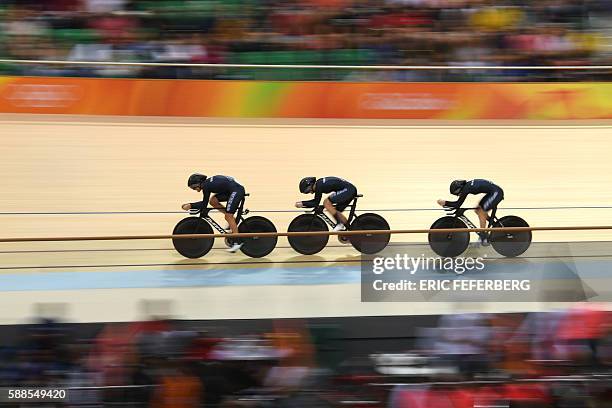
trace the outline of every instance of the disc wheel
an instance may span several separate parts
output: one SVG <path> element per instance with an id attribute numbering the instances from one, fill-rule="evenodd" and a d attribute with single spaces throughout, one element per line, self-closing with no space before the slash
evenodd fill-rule
<path id="1" fill-rule="evenodd" d="M 256 237 L 242 238 L 243 246 L 242 244 L 241 251 L 246 255 L 255 258 L 264 257 L 274 250 L 277 243 L 278 237 L 274 236 L 270 237 Z M 255 216 L 244 219 L 239 225 L 238 229 L 240 233 L 267 233 L 278 232 L 272 222 L 266 218 L 259 216 Z"/>
<path id="2" fill-rule="evenodd" d="M 318 235 L 316 236 L 288 236 L 288 240 L 291 247 L 297 252 L 304 255 L 311 255 L 320 252 L 327 244 L 329 239 L 329 235 Z M 292 221 L 288 228 L 288 232 L 309 232 L 328 231 L 327 224 L 320 218 L 314 214 L 301 214 Z"/>
<path id="3" fill-rule="evenodd" d="M 388 244 L 390 240 L 390 234 L 366 234 L 364 235 L 351 235 L 349 238 L 351 243 L 355 249 L 364 254 L 374 254 L 383 250 Z M 350 225 L 349 230 L 353 231 L 366 230 L 390 230 L 390 226 L 384 218 L 377 214 L 371 213 L 366 213 L 357 217 Z"/>
<path id="4" fill-rule="evenodd" d="M 199 238 L 177 239 L 176 238 L 172 240 L 175 249 L 183 256 L 189 258 L 200 258 L 209 252 L 214 243 L 214 238 Z M 188 217 L 178 222 L 173 231 L 173 235 L 190 234 L 212 234 L 213 232 L 212 227 L 204 219 L 197 217 Z"/>
<path id="5" fill-rule="evenodd" d="M 532 239 L 532 231 L 513 231 L 509 232 L 499 231 L 495 231 L 491 233 L 489 240 L 494 249 L 501 255 L 508 257 L 515 257 L 524 253 L 530 246 Z M 516 216 L 506 216 L 499 219 L 493 226 L 494 228 L 523 227 L 527 227 L 529 226 L 527 222 L 521 218 Z"/>
<path id="6" fill-rule="evenodd" d="M 430 232 L 428 238 L 431 249 L 438 255 L 444 257 L 455 257 L 460 255 L 467 249 L 470 239 L 468 232 L 438 233 Z M 442 229 L 463 228 L 467 228 L 467 226 L 461 219 L 450 216 L 446 216 L 437 220 L 432 224 L 431 229 Z"/>

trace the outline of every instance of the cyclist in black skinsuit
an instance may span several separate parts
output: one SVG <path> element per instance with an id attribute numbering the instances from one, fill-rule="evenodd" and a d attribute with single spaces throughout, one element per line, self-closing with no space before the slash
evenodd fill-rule
<path id="1" fill-rule="evenodd" d="M 349 221 L 342 213 L 357 194 L 357 190 L 355 186 L 349 182 L 341 178 L 335 177 L 325 177 L 317 180 L 316 177 L 305 177 L 300 181 L 299 186 L 300 192 L 306 194 L 314 192 L 315 196 L 312 200 L 296 202 L 296 207 L 301 208 L 313 208 L 318 207 L 323 194 L 331 193 L 323 202 L 324 207 L 336 220 L 338 224 L 335 226 L 334 231 L 340 231 L 345 229 Z"/>
<path id="2" fill-rule="evenodd" d="M 504 199 L 504 192 L 499 186 L 485 179 L 475 179 L 470 181 L 462 180 L 454 180 L 450 186 L 450 193 L 460 197 L 455 201 L 446 201 L 441 199 L 437 201 L 439 205 L 444 206 L 458 208 L 463 204 L 468 194 L 485 194 L 475 211 L 479 218 L 480 224 L 480 228 L 486 228 L 487 221 L 489 217 L 489 211 L 497 207 L 500 202 Z M 487 233 L 480 233 L 481 244 L 485 246 L 489 244 Z"/>
<path id="3" fill-rule="evenodd" d="M 223 213 L 232 233 L 238 233 L 238 229 L 234 213 L 236 212 L 241 201 L 244 197 L 245 191 L 244 187 L 237 182 L 234 178 L 227 176 L 217 175 L 207 178 L 204 174 L 194 173 L 188 178 L 188 186 L 192 189 L 198 192 L 204 191 L 203 200 L 195 203 L 187 203 L 182 205 L 183 210 L 196 209 L 206 209 L 208 201 L 214 208 L 219 210 Z M 227 250 L 230 252 L 236 252 L 244 244 L 238 240 L 233 240 L 233 245 Z M 227 202 L 225 206 L 221 205 L 221 202 Z M 212 193 L 216 194 L 211 197 Z"/>

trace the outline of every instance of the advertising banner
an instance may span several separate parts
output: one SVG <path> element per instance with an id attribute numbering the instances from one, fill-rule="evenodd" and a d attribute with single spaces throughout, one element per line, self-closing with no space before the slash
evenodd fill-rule
<path id="1" fill-rule="evenodd" d="M 0 77 L 0 113 L 66 114 L 148 116 L 266 118 L 407 119 L 597 119 L 612 118 L 612 83 L 359 83 L 337 82 L 272 82 L 248 81 L 167 80 L 75 78 L 35 77 Z"/>

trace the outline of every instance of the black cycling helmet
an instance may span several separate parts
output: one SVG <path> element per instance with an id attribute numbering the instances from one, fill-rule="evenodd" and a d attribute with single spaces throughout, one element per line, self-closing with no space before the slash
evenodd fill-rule
<path id="1" fill-rule="evenodd" d="M 205 181 L 207 177 L 204 175 L 199 173 L 195 173 L 189 176 L 188 183 L 187 182 L 188 187 L 194 189 L 193 186 L 199 185 L 200 186 Z"/>
<path id="2" fill-rule="evenodd" d="M 299 184 L 299 188 L 300 192 L 305 194 L 310 192 L 310 188 L 314 185 L 316 181 L 316 177 L 306 177 L 301 180 Z"/>
<path id="3" fill-rule="evenodd" d="M 453 195 L 458 195 L 462 192 L 461 191 L 467 182 L 466 180 L 454 180 L 450 185 L 450 193 Z"/>

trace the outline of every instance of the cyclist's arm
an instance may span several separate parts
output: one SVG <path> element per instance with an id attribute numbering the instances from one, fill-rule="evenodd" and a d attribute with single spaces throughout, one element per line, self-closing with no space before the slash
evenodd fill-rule
<path id="1" fill-rule="evenodd" d="M 467 197 L 468 193 L 467 191 L 463 191 L 459 197 L 456 201 L 445 201 L 445 206 L 451 207 L 458 208 L 463 204 Z"/>
<path id="2" fill-rule="evenodd" d="M 304 208 L 314 208 L 318 206 L 319 206 L 322 197 L 322 193 L 316 191 L 315 196 L 312 200 L 303 201 L 301 202 Z"/>
<path id="3" fill-rule="evenodd" d="M 190 203 L 191 209 L 195 209 L 202 210 L 200 209 L 204 208 L 204 203 L 205 202 L 202 201 L 198 202 Z"/>
<path id="4" fill-rule="evenodd" d="M 190 203 L 192 209 L 202 209 L 207 207 L 210 197 L 210 191 L 205 191 L 204 196 L 202 201 L 193 203 Z"/>

